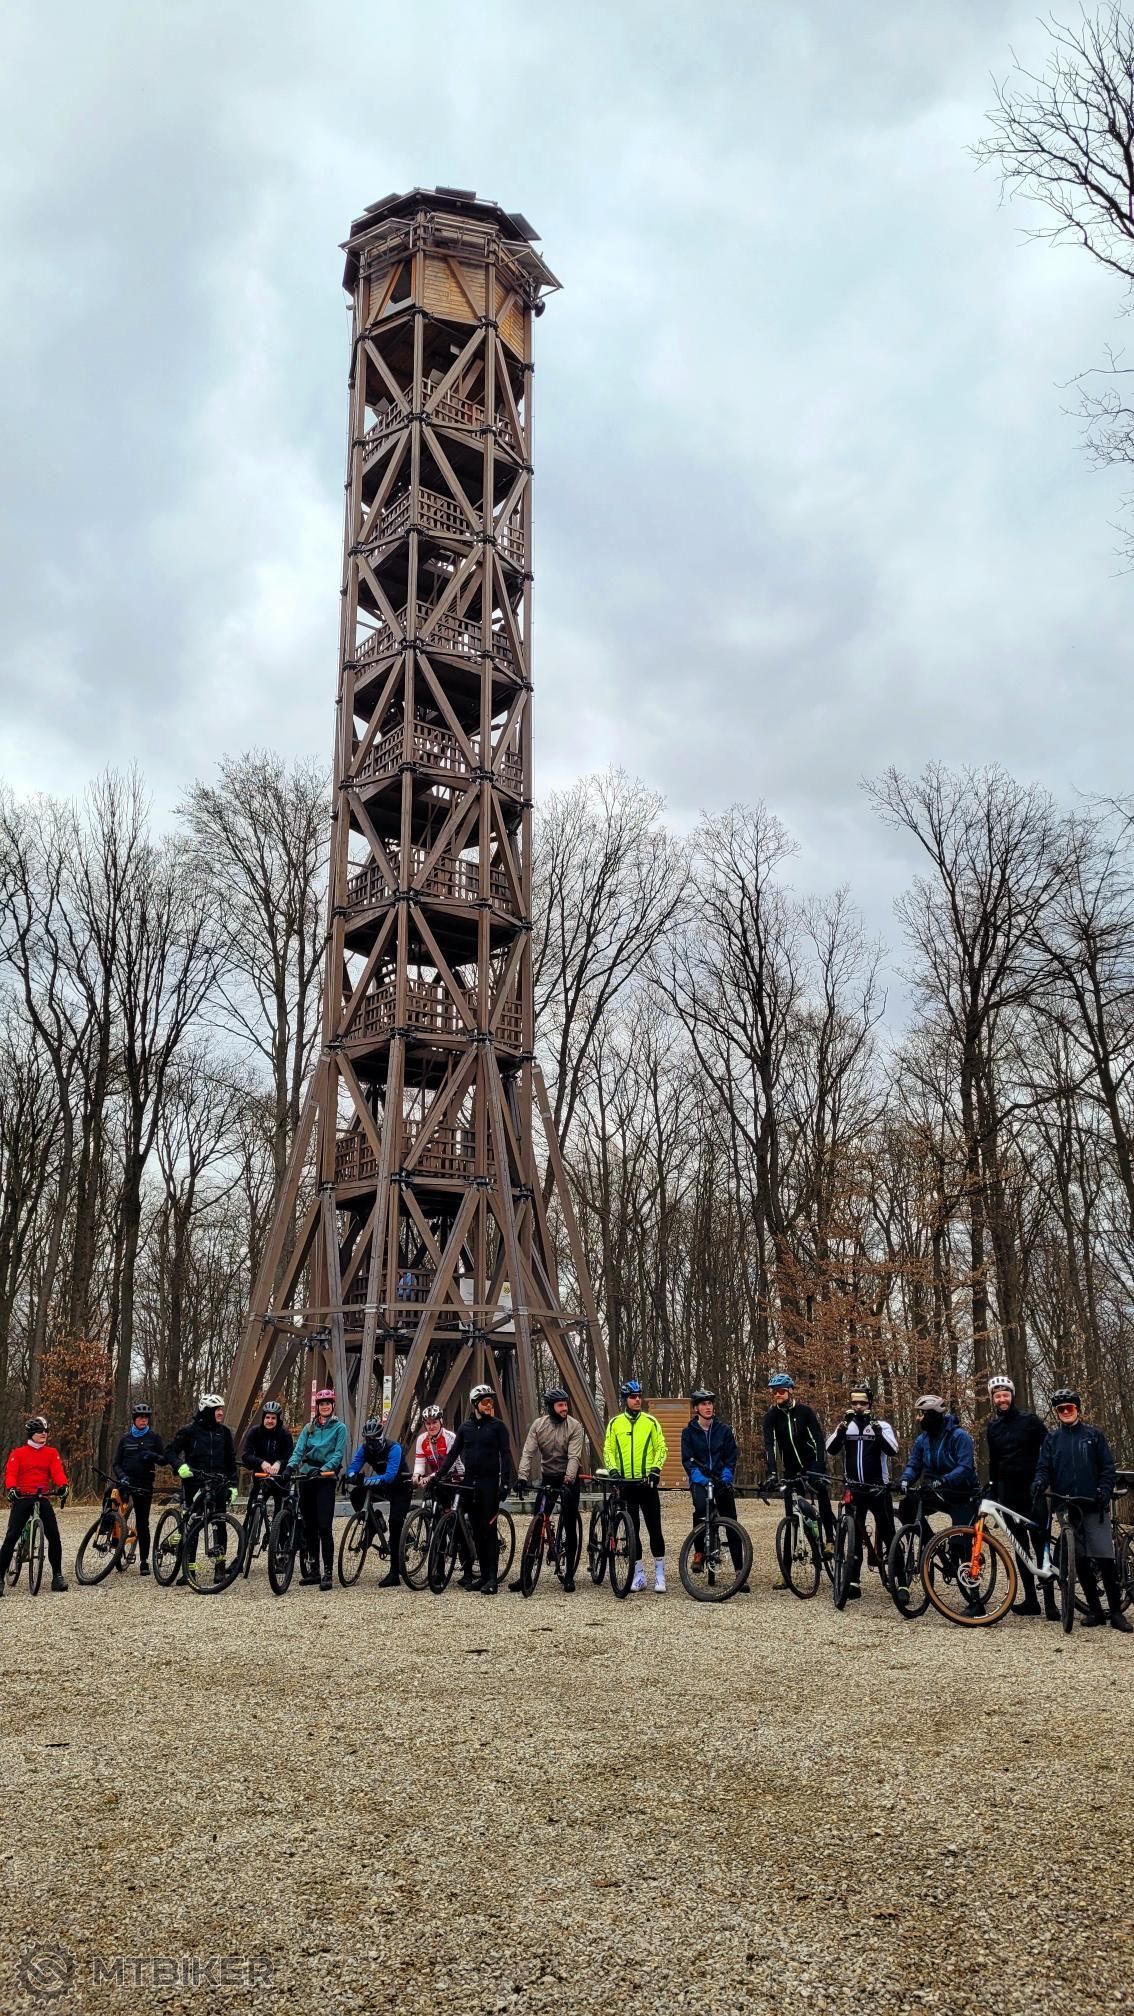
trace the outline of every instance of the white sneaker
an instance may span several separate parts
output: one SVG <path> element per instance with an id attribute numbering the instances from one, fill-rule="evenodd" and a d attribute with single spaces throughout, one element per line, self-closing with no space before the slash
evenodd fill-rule
<path id="1" fill-rule="evenodd" d="M 655 1572 L 655 1578 L 654 1587 L 655 1593 L 666 1593 L 665 1571 L 664 1560 L 656 1559 L 654 1564 Z"/>
<path id="2" fill-rule="evenodd" d="M 646 1582 L 644 1566 L 640 1561 L 636 1566 L 631 1586 L 631 1592 L 646 1590 Z"/>

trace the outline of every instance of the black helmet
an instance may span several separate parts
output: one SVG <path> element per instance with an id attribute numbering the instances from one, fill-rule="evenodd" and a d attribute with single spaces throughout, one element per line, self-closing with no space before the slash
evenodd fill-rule
<path id="1" fill-rule="evenodd" d="M 371 1416 L 363 1423 L 363 1435 L 369 1437 L 379 1434 L 382 1426 L 382 1422 L 380 1417 Z"/>
<path id="2" fill-rule="evenodd" d="M 148 1419 L 152 1417 L 153 1410 L 150 1404 L 144 1400 L 140 1400 L 133 1405 L 130 1411 L 132 1419 L 136 1419 L 141 1415 Z"/>
<path id="3" fill-rule="evenodd" d="M 715 1402 L 716 1396 L 715 1391 L 702 1387 L 698 1387 L 691 1392 L 691 1404 L 695 1406 L 703 1402 Z"/>
<path id="4" fill-rule="evenodd" d="M 27 1419 L 25 1433 L 29 1438 L 36 1433 L 47 1433 L 48 1427 L 46 1419 L 41 1415 Z"/>
<path id="5" fill-rule="evenodd" d="M 545 1406 L 550 1410 L 558 1403 L 569 1403 L 569 1395 L 563 1388 L 555 1387 L 545 1391 L 543 1397 Z"/>
<path id="6" fill-rule="evenodd" d="M 1081 1396 L 1077 1390 L 1067 1387 L 1062 1387 L 1053 1393 L 1051 1403 L 1053 1411 L 1063 1405 L 1074 1405 L 1081 1409 Z"/>

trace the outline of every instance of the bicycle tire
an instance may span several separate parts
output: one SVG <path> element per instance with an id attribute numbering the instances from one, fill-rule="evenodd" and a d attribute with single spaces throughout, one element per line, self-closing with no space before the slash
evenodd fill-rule
<path id="1" fill-rule="evenodd" d="M 965 1628 L 985 1628 L 1002 1620 L 1008 1613 L 1017 1594 L 1018 1580 L 1014 1554 L 998 1536 L 985 1527 L 982 1546 L 988 1551 L 989 1582 L 981 1610 L 977 1611 L 965 1600 L 963 1588 L 956 1571 L 956 1558 L 959 1542 L 972 1543 L 973 1527 L 949 1527 L 937 1533 L 924 1545 L 921 1560 L 922 1581 L 933 1607 L 949 1621 Z M 945 1601 L 944 1590 L 955 1585 L 961 1593 L 961 1608 L 955 1608 Z M 937 1572 L 939 1564 L 948 1564 L 940 1577 Z M 998 1597 L 996 1592 L 1001 1583 L 1002 1570 L 1003 1586 Z"/>
<path id="2" fill-rule="evenodd" d="M 435 1521 L 433 1512 L 426 1505 L 419 1505 L 409 1510 L 400 1536 L 398 1567 L 403 1581 L 411 1590 L 422 1591 L 427 1585 L 429 1548 Z"/>
<path id="3" fill-rule="evenodd" d="M 275 1516 L 269 1536 L 267 1569 L 269 1584 L 275 1596 L 283 1596 L 291 1585 L 300 1543 L 298 1509 L 293 1503 L 285 1502 Z"/>
<path id="4" fill-rule="evenodd" d="M 538 1513 L 532 1516 L 521 1550 L 519 1576 L 521 1593 L 525 1597 L 531 1597 L 538 1582 L 544 1559 L 544 1516 Z"/>
<path id="5" fill-rule="evenodd" d="M 1076 1538 L 1073 1526 L 1067 1524 L 1062 1527 L 1059 1542 L 1059 1600 L 1062 1629 L 1065 1635 L 1070 1635 L 1074 1627 L 1075 1615 L 1075 1594 L 1077 1582 Z"/>
<path id="6" fill-rule="evenodd" d="M 588 1530 L 587 1549 L 588 1573 L 592 1582 L 596 1587 L 601 1585 L 607 1569 L 607 1545 L 606 1522 L 603 1506 L 594 1506 L 591 1511 Z"/>
<path id="7" fill-rule="evenodd" d="M 155 1531 L 151 1563 L 153 1575 L 159 1586 L 170 1587 L 180 1573 L 183 1545 L 183 1516 L 179 1509 L 171 1508 L 162 1514 Z"/>
<path id="8" fill-rule="evenodd" d="M 460 1525 L 458 1512 L 453 1507 L 444 1513 L 436 1523 L 430 1544 L 427 1567 L 427 1583 L 432 1594 L 443 1594 L 448 1587 L 455 1569 L 459 1551 Z"/>
<path id="9" fill-rule="evenodd" d="M 917 1526 L 902 1527 L 896 1534 L 888 1551 L 888 1591 L 900 1616 L 913 1619 L 923 1615 L 931 1601 L 920 1571 L 925 1538 Z"/>
<path id="10" fill-rule="evenodd" d="M 7 1573 L 7 1579 L 10 1587 L 14 1588 L 18 1583 L 23 1570 L 24 1562 L 26 1557 L 25 1538 L 26 1529 L 21 1534 L 14 1549 Z"/>
<path id="11" fill-rule="evenodd" d="M 262 1498 L 258 1498 L 250 1511 L 246 1512 L 244 1524 L 244 1546 L 241 1572 L 245 1580 L 249 1577 L 253 1560 L 263 1549 L 262 1535 L 266 1520 L 266 1508 Z"/>
<path id="12" fill-rule="evenodd" d="M 857 1562 L 856 1538 L 853 1518 L 840 1517 L 836 1529 L 832 1584 L 832 1595 L 835 1609 L 842 1611 L 848 1600 Z"/>
<path id="13" fill-rule="evenodd" d="M 823 1568 L 819 1544 L 804 1520 L 796 1514 L 790 1520 L 785 1516 L 779 1523 L 776 1534 L 776 1559 L 785 1585 L 799 1600 L 808 1600 L 816 1596 L 822 1580 Z"/>
<path id="14" fill-rule="evenodd" d="M 636 1543 L 632 1519 L 627 1511 L 619 1509 L 610 1517 L 608 1547 L 610 1580 L 613 1593 L 620 1601 L 629 1594 L 636 1565 Z"/>
<path id="15" fill-rule="evenodd" d="M 510 1514 L 502 1506 L 498 1511 L 495 1518 L 498 1553 L 497 1578 L 499 1582 L 505 1582 L 510 1572 L 515 1555 L 516 1543 L 515 1525 Z"/>
<path id="16" fill-rule="evenodd" d="M 1121 1606 L 1123 1610 L 1127 1609 L 1134 1600 L 1134 1533 L 1127 1532 L 1123 1535 L 1118 1561 L 1121 1589 Z"/>
<path id="17" fill-rule="evenodd" d="M 116 1517 L 113 1522 L 113 1535 L 103 1533 L 107 1515 L 101 1512 L 82 1537 L 76 1554 L 74 1570 L 76 1581 L 83 1586 L 95 1586 L 107 1578 L 121 1562 L 123 1552 L 124 1540 L 121 1522 Z M 98 1544 L 101 1540 L 103 1544 L 101 1551 Z"/>
<path id="18" fill-rule="evenodd" d="M 740 1523 L 718 1514 L 712 1521 L 702 1520 L 686 1537 L 679 1554 L 679 1577 L 686 1592 L 694 1601 L 722 1603 L 728 1600 L 745 1586 L 751 1569 L 752 1545 L 750 1537 Z M 728 1540 L 730 1534 L 736 1538 L 742 1555 L 739 1567 L 734 1564 Z M 721 1572 L 727 1556 L 728 1572 Z M 698 1553 L 701 1557 L 701 1566 L 695 1565 Z"/>
<path id="19" fill-rule="evenodd" d="M 41 1521 L 38 1517 L 33 1523 L 27 1558 L 29 1590 L 32 1595 L 37 1595 L 41 1587 L 43 1575 L 46 1543 L 45 1531 Z"/>
<path id="20" fill-rule="evenodd" d="M 369 1523 L 365 1511 L 353 1515 L 346 1525 L 340 1541 L 338 1556 L 338 1575 L 341 1585 L 345 1587 L 353 1586 L 361 1575 L 370 1546 Z"/>
<path id="21" fill-rule="evenodd" d="M 572 1521 L 570 1545 L 568 1542 L 564 1511 L 560 1505 L 553 1522 L 554 1572 L 559 1582 L 573 1581 L 578 1568 L 582 1542 L 581 1520 Z"/>
<path id="22" fill-rule="evenodd" d="M 233 1515 L 210 1512 L 191 1519 L 186 1524 L 183 1543 L 187 1585 L 200 1597 L 221 1594 L 239 1577 L 243 1556 L 243 1527 Z M 216 1533 L 223 1528 L 225 1536 L 223 1555 L 216 1545 Z M 201 1550 L 201 1541 L 205 1542 L 203 1558 Z M 236 1548 L 230 1559 L 230 1545 Z"/>

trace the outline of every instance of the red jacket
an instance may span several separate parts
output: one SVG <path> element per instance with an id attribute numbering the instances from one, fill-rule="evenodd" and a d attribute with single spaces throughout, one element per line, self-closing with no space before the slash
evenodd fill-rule
<path id="1" fill-rule="evenodd" d="M 49 1444 L 41 1448 L 27 1442 L 12 1449 L 7 1462 L 4 1483 L 7 1490 L 14 1490 L 29 1497 L 39 1491 L 46 1491 L 53 1486 L 64 1487 L 67 1480 L 58 1451 Z"/>

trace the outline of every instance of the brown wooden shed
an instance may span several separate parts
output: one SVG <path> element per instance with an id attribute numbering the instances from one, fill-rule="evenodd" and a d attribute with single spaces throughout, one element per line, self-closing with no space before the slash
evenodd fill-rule
<path id="1" fill-rule="evenodd" d="M 668 1451 L 667 1460 L 662 1472 L 662 1488 L 689 1488 L 680 1459 L 680 1443 L 682 1431 L 690 1419 L 692 1410 L 687 1397 L 673 1398 L 657 1397 L 646 1400 L 647 1409 L 658 1419 L 665 1437 Z"/>

